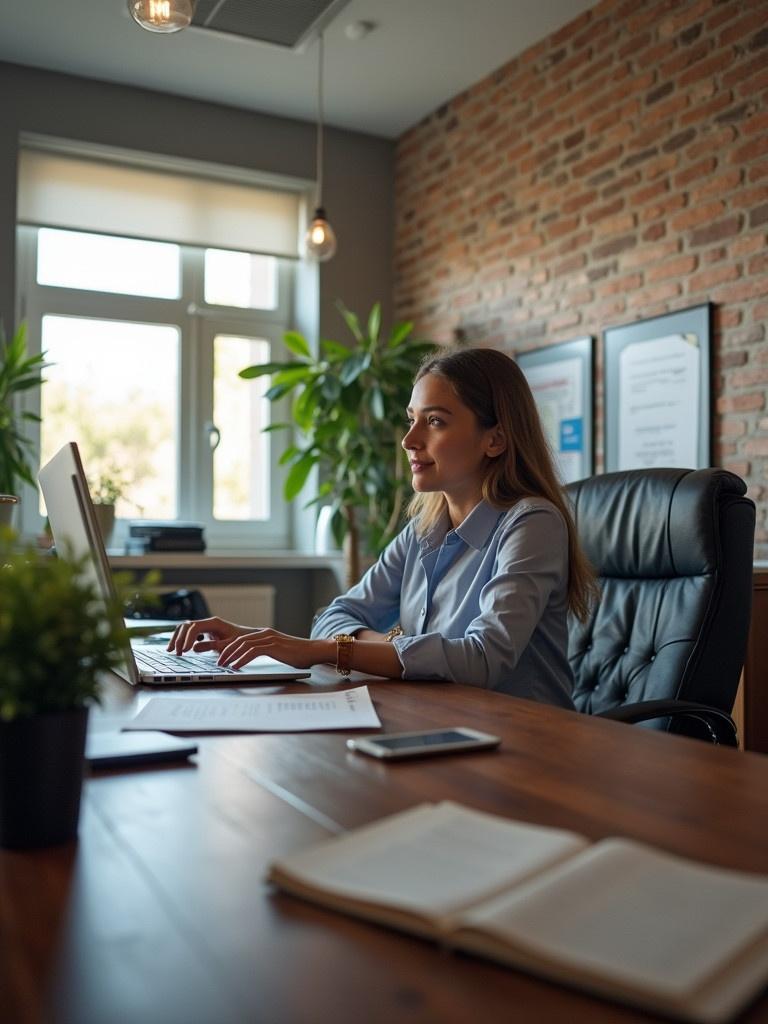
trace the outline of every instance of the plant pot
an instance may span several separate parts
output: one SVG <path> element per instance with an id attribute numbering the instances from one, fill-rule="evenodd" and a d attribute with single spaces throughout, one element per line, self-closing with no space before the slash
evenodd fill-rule
<path id="1" fill-rule="evenodd" d="M 88 714 L 87 707 L 59 712 L 45 713 L 0 723 L 0 847 L 21 849 L 48 846 L 66 842 L 77 836 Z"/>
<path id="2" fill-rule="evenodd" d="M 17 496 L 8 494 L 0 494 L 0 526 L 12 526 L 15 510 L 19 503 L 19 499 Z"/>
<path id="3" fill-rule="evenodd" d="M 93 507 L 98 526 L 104 543 L 105 548 L 108 546 L 114 526 L 115 520 L 115 506 L 111 504 L 106 504 L 96 503 Z"/>

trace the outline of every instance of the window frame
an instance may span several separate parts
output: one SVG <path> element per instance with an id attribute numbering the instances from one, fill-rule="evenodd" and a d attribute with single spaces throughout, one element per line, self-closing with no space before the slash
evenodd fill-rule
<path id="1" fill-rule="evenodd" d="M 211 419 L 213 400 L 213 338 L 218 334 L 233 334 L 269 340 L 271 348 L 270 360 L 288 360 L 291 356 L 281 337 L 291 327 L 295 282 L 295 261 L 278 257 L 277 289 L 278 305 L 272 310 L 207 305 L 204 300 L 204 248 L 180 245 L 180 297 L 176 300 L 37 284 L 36 275 L 38 226 L 17 225 L 18 308 L 20 320 L 27 320 L 29 352 L 41 352 L 42 317 L 49 315 L 178 326 L 181 340 L 179 371 L 179 415 L 177 425 L 178 519 L 203 523 L 208 547 L 219 551 L 261 548 L 290 550 L 294 543 L 294 506 L 281 498 L 285 471 L 279 464 L 281 449 L 291 441 L 289 432 L 270 433 L 270 518 L 266 520 L 219 521 L 213 519 L 213 457 L 205 424 Z M 41 534 L 45 522 L 38 512 L 37 490 L 24 484 L 21 527 L 25 536 Z M 123 550 L 128 534 L 128 519 L 117 520 L 110 546 Z M 270 405 L 271 422 L 290 422 L 288 399 Z M 40 414 L 41 389 L 34 389 L 23 396 L 23 410 Z M 38 459 L 40 451 L 40 428 L 30 423 L 28 433 Z"/>

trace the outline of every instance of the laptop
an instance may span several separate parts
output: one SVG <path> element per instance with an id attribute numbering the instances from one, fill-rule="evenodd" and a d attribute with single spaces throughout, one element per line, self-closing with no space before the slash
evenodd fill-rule
<path id="1" fill-rule="evenodd" d="M 87 573 L 106 601 L 115 601 L 115 589 L 102 537 L 97 525 L 91 498 L 77 445 L 72 442 L 67 444 L 41 469 L 38 477 L 46 505 L 49 522 L 55 543 L 62 550 L 68 545 L 76 557 L 87 557 Z M 225 683 L 235 685 L 304 679 L 312 675 L 309 671 L 297 669 L 263 655 L 239 670 L 217 666 L 217 653 L 176 655 L 138 640 L 126 641 L 123 649 L 123 662 L 114 671 L 132 685 L 208 684 Z"/>

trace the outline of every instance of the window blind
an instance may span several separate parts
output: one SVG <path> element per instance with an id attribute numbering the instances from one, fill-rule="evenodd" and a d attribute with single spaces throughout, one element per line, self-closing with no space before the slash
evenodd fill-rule
<path id="1" fill-rule="evenodd" d="M 302 196 L 298 193 L 105 162 L 31 149 L 21 149 L 19 155 L 18 219 L 20 223 L 150 239 L 204 247 L 228 249 L 297 258 Z"/>

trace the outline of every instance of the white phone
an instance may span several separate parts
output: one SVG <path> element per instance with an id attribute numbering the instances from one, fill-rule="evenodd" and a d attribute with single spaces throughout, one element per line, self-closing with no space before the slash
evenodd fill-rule
<path id="1" fill-rule="evenodd" d="M 397 733 L 351 739 L 347 740 L 347 747 L 351 750 L 378 758 L 387 759 L 398 759 L 437 754 L 496 748 L 501 742 L 499 737 L 464 727 L 452 727 L 432 730 Z"/>

